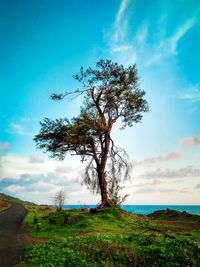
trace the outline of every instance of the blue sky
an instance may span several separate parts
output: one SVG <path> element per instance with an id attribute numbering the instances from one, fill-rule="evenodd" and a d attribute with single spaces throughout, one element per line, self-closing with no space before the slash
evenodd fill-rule
<path id="1" fill-rule="evenodd" d="M 39 130 L 39 122 L 45 117 L 53 118 L 66 116 L 70 118 L 79 112 L 81 98 L 71 102 L 54 103 L 48 96 L 53 92 L 61 92 L 75 89 L 77 84 L 71 77 L 82 67 L 92 66 L 101 58 L 108 58 L 127 66 L 136 63 L 142 87 L 146 92 L 150 107 L 150 112 L 144 116 L 143 122 L 123 131 L 115 127 L 113 134 L 117 144 L 126 149 L 134 165 L 133 178 L 129 185 L 125 184 L 124 193 L 130 194 L 127 203 L 136 204 L 200 204 L 200 128 L 199 124 L 200 110 L 200 80 L 198 63 L 200 62 L 200 6 L 199 1 L 146 0 L 72 1 L 28 1 L 0 0 L 0 88 L 1 92 L 0 105 L 0 191 L 39 203 L 50 202 L 56 191 L 62 188 L 68 193 L 68 203 L 98 203 L 99 197 L 90 194 L 85 188 L 75 181 L 80 169 L 84 167 L 77 158 L 68 156 L 64 162 L 59 162 L 36 150 L 32 139 Z"/>

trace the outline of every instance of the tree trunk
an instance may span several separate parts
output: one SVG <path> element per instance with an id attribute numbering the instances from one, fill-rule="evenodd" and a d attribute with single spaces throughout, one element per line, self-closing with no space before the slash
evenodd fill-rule
<path id="1" fill-rule="evenodd" d="M 105 170 L 100 169 L 98 172 L 98 176 L 100 189 L 101 193 L 101 203 L 100 207 L 102 208 L 103 207 L 110 207 L 111 205 L 111 203 L 108 197 L 107 187 L 107 183 L 106 179 Z"/>
<path id="2" fill-rule="evenodd" d="M 97 171 L 98 173 L 99 185 L 101 193 L 101 207 L 110 207 L 111 205 L 111 201 L 109 200 L 107 188 L 106 173 L 105 174 L 106 165 L 108 157 L 109 148 L 110 142 L 110 132 L 106 132 L 108 133 L 105 133 L 105 141 L 102 153 L 101 163 L 100 164 Z"/>

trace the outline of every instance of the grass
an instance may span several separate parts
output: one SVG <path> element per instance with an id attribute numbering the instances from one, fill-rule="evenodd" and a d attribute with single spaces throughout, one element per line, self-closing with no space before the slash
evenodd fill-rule
<path id="1" fill-rule="evenodd" d="M 200 267 L 200 230 L 191 229 L 190 231 L 182 230 L 170 225 L 166 217 L 164 223 L 158 223 L 159 219 L 153 220 L 145 216 L 140 216 L 128 213 L 118 209 L 104 209 L 94 214 L 82 211 L 78 209 L 57 212 L 55 209 L 42 206 L 32 206 L 28 205 L 29 212 L 25 220 L 28 233 L 35 237 L 49 237 L 51 240 L 43 244 L 28 246 L 23 252 L 21 267 L 42 266 L 61 266 L 97 266 L 101 267 L 105 266 L 109 267 L 114 266 L 168 267 L 185 267 L 187 266 Z M 37 209 L 39 224 L 35 225 L 33 219 L 35 209 Z M 194 218 L 194 226 L 198 222 Z M 192 217 L 190 217 L 190 223 L 192 223 Z M 187 223 L 183 217 L 183 222 Z"/>

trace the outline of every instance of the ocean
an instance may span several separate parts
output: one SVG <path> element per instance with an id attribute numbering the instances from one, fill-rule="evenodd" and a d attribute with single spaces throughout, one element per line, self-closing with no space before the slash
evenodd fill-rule
<path id="1" fill-rule="evenodd" d="M 126 211 L 137 214 L 148 214 L 153 212 L 157 210 L 163 210 L 168 208 L 171 209 L 179 211 L 185 211 L 189 213 L 194 214 L 200 215 L 200 205 L 122 205 L 122 209 L 123 209 Z M 65 210 L 66 209 L 70 209 L 79 208 L 82 206 L 80 205 L 64 205 Z M 92 208 L 96 207 L 96 205 L 86 205 L 87 207 Z"/>

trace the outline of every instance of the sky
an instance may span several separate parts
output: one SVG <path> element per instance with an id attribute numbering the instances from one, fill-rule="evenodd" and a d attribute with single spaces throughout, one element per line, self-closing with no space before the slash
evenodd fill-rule
<path id="1" fill-rule="evenodd" d="M 103 0 L 99 1 L 89 0 L 43 0 L 39 1 L 13 0 L 0 0 L 0 157 L 0 191 L 29 201 L 52 204 L 55 193 L 62 189 L 67 193 L 66 204 L 97 204 L 101 198 L 97 195 L 92 195 L 80 182 L 79 175 L 84 166 L 78 157 L 68 155 L 64 161 L 59 161 L 36 149 L 33 139 L 40 129 L 40 123 L 45 117 L 54 118 L 66 117 L 70 118 L 79 114 L 81 98 L 70 101 L 54 102 L 49 98 L 50 94 L 75 90 L 79 85 L 71 78 L 82 67 L 94 67 L 99 58 L 110 59 L 126 66 L 136 64 L 140 81 L 140 87 L 146 91 L 146 97 L 150 106 L 150 112 L 144 115 L 142 122 L 120 131 L 118 124 L 114 129 L 112 135 L 117 145 L 126 149 L 133 167 L 131 180 L 123 183 L 124 188 L 121 194 L 129 194 L 125 204 L 153 204 L 200 205 L 200 79 L 199 72 L 200 52 L 200 4 L 198 0 Z"/>

